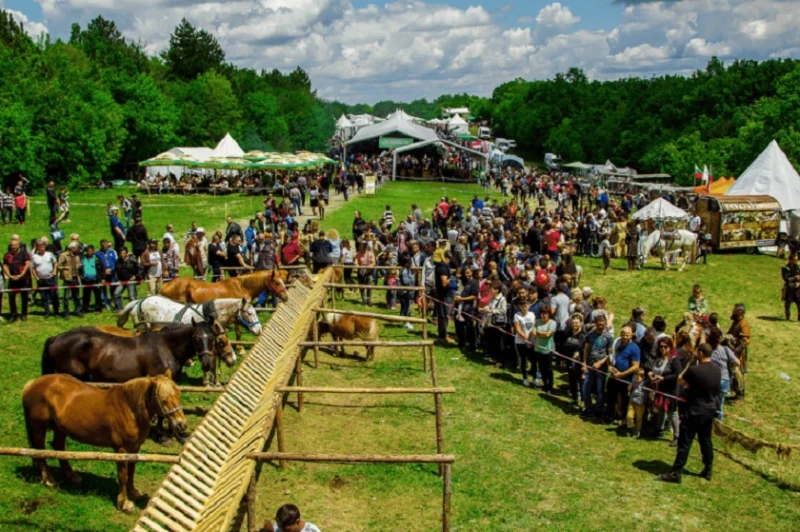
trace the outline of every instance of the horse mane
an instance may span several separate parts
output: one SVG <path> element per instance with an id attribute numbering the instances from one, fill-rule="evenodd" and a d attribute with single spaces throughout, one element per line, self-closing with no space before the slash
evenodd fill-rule
<path id="1" fill-rule="evenodd" d="M 258 290 L 262 290 L 266 288 L 268 283 L 273 279 L 273 270 L 264 270 L 239 276 L 235 278 L 241 287 L 245 290 L 249 291 Z"/>
<path id="2" fill-rule="evenodd" d="M 143 414 L 149 419 L 150 417 L 148 406 L 148 394 L 153 384 L 151 378 L 147 377 L 141 377 L 127 381 L 122 386 L 125 396 L 135 416 Z"/>

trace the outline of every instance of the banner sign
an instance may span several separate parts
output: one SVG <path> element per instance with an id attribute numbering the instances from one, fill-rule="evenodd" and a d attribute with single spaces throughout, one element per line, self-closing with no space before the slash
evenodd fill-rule
<path id="1" fill-rule="evenodd" d="M 394 149 L 414 143 L 414 139 L 408 138 L 382 137 L 379 140 L 379 148 L 384 149 Z"/>

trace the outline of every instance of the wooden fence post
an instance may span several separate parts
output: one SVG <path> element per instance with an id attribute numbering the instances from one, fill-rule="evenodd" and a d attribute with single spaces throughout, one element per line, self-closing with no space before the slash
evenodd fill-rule
<path id="1" fill-rule="evenodd" d="M 296 382 L 297 386 L 302 386 L 303 383 L 302 378 L 302 359 L 298 356 L 295 369 L 296 375 Z M 303 393 L 298 391 L 298 412 L 302 413 L 303 409 L 304 401 Z"/>
<path id="2" fill-rule="evenodd" d="M 284 429 L 283 410 L 283 395 L 282 393 L 277 405 L 276 414 L 277 435 L 279 452 L 285 452 Z M 287 464 L 282 459 L 279 463 L 281 470 L 287 470 Z"/>
<path id="3" fill-rule="evenodd" d="M 451 485 L 451 470 L 452 464 L 446 463 L 442 465 L 444 469 L 443 478 L 443 505 L 442 528 L 443 532 L 450 532 L 451 530 L 450 518 L 451 508 L 451 498 L 452 494 Z"/>

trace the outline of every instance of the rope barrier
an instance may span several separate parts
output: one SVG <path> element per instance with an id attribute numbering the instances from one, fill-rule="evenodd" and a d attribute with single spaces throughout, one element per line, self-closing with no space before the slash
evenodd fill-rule
<path id="1" fill-rule="evenodd" d="M 0 290 L 0 293 L 38 292 L 72 289 L 85 288 L 94 288 L 111 287 L 133 285 L 148 284 L 149 280 L 139 280 L 137 281 L 117 281 L 86 284 L 68 285 L 63 285 L 23 288 L 8 288 Z M 179 279 L 177 278 L 163 278 L 159 280 L 163 284 Z M 206 277 L 192 277 L 197 280 L 204 280 Z"/>

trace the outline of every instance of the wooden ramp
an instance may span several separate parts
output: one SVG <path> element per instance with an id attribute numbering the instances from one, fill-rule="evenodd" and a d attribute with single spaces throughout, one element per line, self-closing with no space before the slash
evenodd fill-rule
<path id="1" fill-rule="evenodd" d="M 330 272 L 319 276 L 311 289 L 297 282 L 289 291 L 289 301 L 281 304 L 265 326 L 256 344 L 231 379 L 226 388 L 187 442 L 179 456 L 179 462 L 172 466 L 164 480 L 143 511 L 133 529 L 138 532 L 226 531 L 241 524 L 241 505 L 257 463 L 247 458 L 248 453 L 262 451 L 271 430 L 277 404 L 282 395 L 278 390 L 288 384 L 300 353 L 299 343 L 306 339 L 314 318 L 314 309 L 324 304 L 326 292 L 325 283 L 329 281 Z"/>

